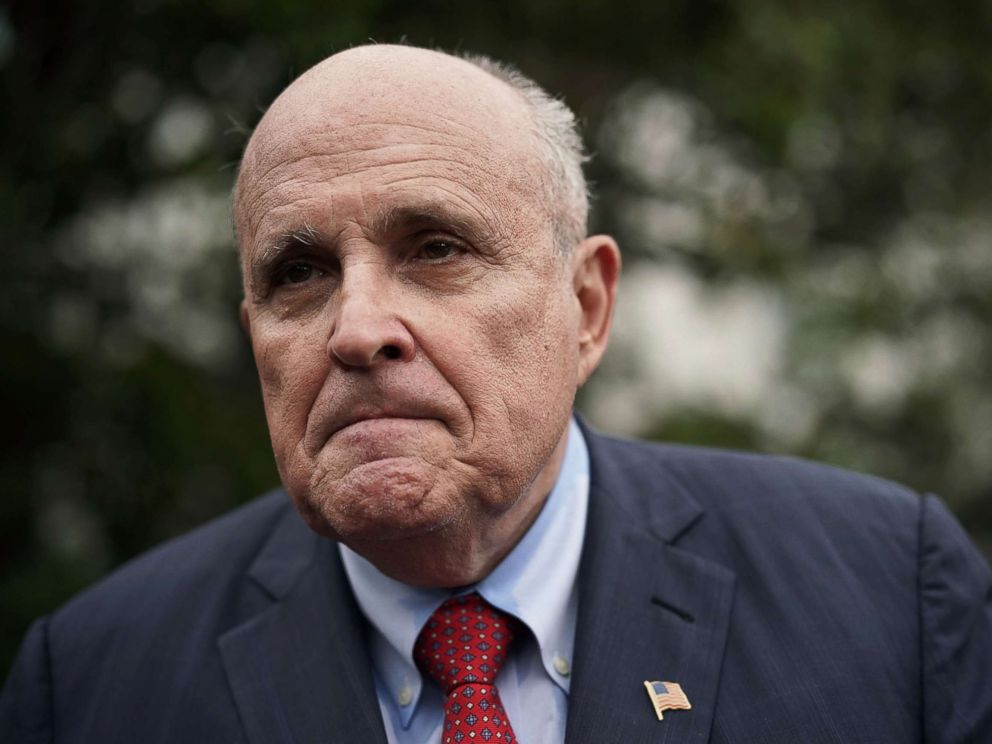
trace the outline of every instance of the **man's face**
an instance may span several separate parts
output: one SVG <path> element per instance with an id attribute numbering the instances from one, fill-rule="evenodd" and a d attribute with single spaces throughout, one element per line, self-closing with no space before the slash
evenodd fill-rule
<path id="1" fill-rule="evenodd" d="M 414 545 L 439 551 L 433 561 L 450 564 L 449 546 L 470 551 L 497 541 L 516 541 L 538 511 L 551 483 L 541 473 L 556 466 L 579 378 L 579 308 L 569 259 L 557 255 L 539 178 L 540 168 L 526 110 L 510 91 L 493 79 L 488 90 L 460 66 L 448 93 L 437 93 L 437 77 L 419 87 L 407 75 L 398 90 L 379 79 L 362 86 L 339 71 L 326 83 L 314 81 L 276 102 L 246 153 L 236 207 L 245 279 L 243 318 L 251 336 L 276 460 L 284 485 L 313 529 L 349 544 L 375 563 L 392 565 Z M 416 582 L 418 576 L 393 567 L 390 572 Z"/>

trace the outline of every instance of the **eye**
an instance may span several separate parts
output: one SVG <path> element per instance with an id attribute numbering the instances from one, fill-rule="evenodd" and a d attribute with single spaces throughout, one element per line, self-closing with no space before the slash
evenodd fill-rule
<path id="1" fill-rule="evenodd" d="M 296 261 L 287 265 L 279 274 L 277 284 L 300 284 L 308 281 L 313 278 L 318 274 L 318 270 L 312 264 L 302 261 Z"/>
<path id="2" fill-rule="evenodd" d="M 420 253 L 423 258 L 436 261 L 451 257 L 462 250 L 460 246 L 453 241 L 442 239 L 434 239 L 422 245 L 420 249 Z"/>

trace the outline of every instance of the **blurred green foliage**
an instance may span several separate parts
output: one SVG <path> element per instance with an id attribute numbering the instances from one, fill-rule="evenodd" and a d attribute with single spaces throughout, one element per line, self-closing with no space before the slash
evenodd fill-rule
<path id="1" fill-rule="evenodd" d="M 129 557 L 253 496 L 277 483 L 249 352 L 237 329 L 238 276 L 225 212 L 227 196 L 245 134 L 291 77 L 328 54 L 371 39 L 483 52 L 515 63 L 579 112 L 595 157 L 588 171 L 596 185 L 595 227 L 619 235 L 630 273 L 650 265 L 699 284 L 702 300 L 745 283 L 782 311 L 781 360 L 770 367 L 773 384 L 748 404 L 709 391 L 641 409 L 653 415 L 629 427 L 645 435 L 707 444 L 788 451 L 878 473 L 945 495 L 986 550 L 992 543 L 992 397 L 988 380 L 992 310 L 992 128 L 992 4 L 975 0 L 946 4 L 883 0 L 856 3 L 684 0 L 663 3 L 542 0 L 466 3 L 449 0 L 281 0 L 142 0 L 90 3 L 15 0 L 0 9 L 0 227 L 5 269 L 0 279 L 0 394 L 8 419 L 0 465 L 0 668 L 6 668 L 28 623 Z M 595 419 L 610 424 L 611 390 L 637 377 L 637 334 L 625 348 L 622 336 L 601 377 L 581 398 Z M 639 131 L 647 147 L 677 136 L 658 162 L 682 162 L 683 178 L 624 148 Z M 662 402 L 675 390 L 660 384 L 653 394 Z"/>

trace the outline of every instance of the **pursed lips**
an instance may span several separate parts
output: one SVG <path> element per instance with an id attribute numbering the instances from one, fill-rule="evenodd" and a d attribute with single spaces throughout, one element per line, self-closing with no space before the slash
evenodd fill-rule
<path id="1" fill-rule="evenodd" d="M 331 437 L 347 428 L 364 422 L 387 419 L 392 420 L 425 420 L 429 417 L 400 413 L 390 413 L 384 412 L 365 415 L 355 416 L 347 419 L 335 430 L 331 432 L 330 437 Z"/>
<path id="2" fill-rule="evenodd" d="M 325 443 L 352 427 L 368 422 L 381 421 L 385 424 L 389 422 L 440 420 L 436 413 L 421 409 L 416 411 L 404 406 L 404 407 L 354 411 L 335 421 L 331 421 L 326 436 L 322 439 Z"/>
<path id="3" fill-rule="evenodd" d="M 365 422 L 380 420 L 395 420 L 398 425 L 403 419 L 413 424 L 420 422 L 436 421 L 446 428 L 450 426 L 449 407 L 443 399 L 433 399 L 424 395 L 410 394 L 401 389 L 387 396 L 375 391 L 362 391 L 352 389 L 345 391 L 334 400 L 330 398 L 320 402 L 310 411 L 305 442 L 307 451 L 313 456 L 333 438 L 348 429 Z"/>

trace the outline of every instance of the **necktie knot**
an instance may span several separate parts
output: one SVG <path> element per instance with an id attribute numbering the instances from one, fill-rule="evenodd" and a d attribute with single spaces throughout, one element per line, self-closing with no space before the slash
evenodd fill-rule
<path id="1" fill-rule="evenodd" d="M 421 632 L 416 643 L 414 656 L 419 667 L 439 684 L 446 696 L 457 687 L 468 684 L 492 685 L 506 658 L 507 651 L 515 636 L 519 620 L 496 609 L 476 593 L 448 598 L 430 617 Z"/>

